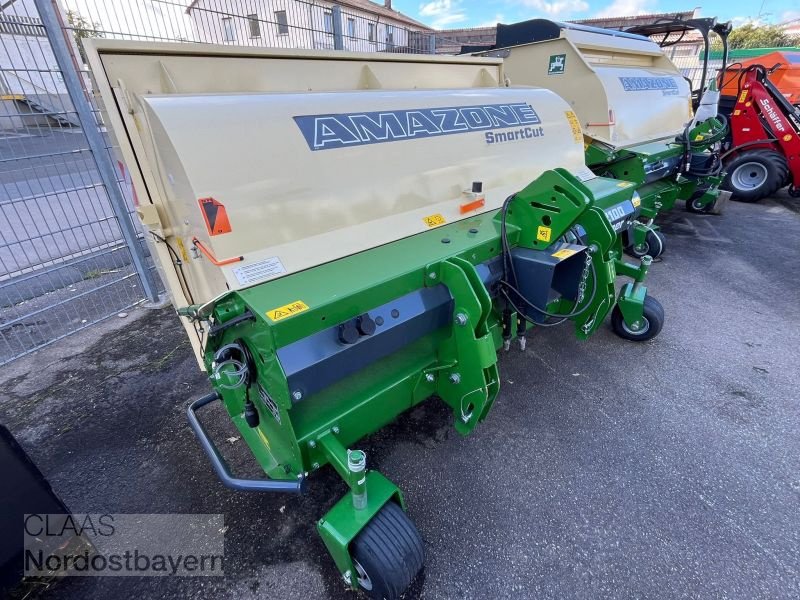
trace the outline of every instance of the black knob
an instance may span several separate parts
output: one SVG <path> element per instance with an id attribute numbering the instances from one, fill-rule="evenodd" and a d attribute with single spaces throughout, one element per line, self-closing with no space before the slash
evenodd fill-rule
<path id="1" fill-rule="evenodd" d="M 358 341 L 360 335 L 355 323 L 353 321 L 349 321 L 339 326 L 338 338 L 341 343 L 346 344 L 353 344 Z"/>
<path id="2" fill-rule="evenodd" d="M 249 427 L 254 428 L 259 425 L 259 415 L 252 401 L 248 400 L 245 405 L 244 410 L 244 416 L 245 420 Z"/>
<path id="3" fill-rule="evenodd" d="M 371 315 L 365 313 L 357 318 L 357 328 L 361 335 L 369 336 L 375 333 L 376 329 L 376 324 L 374 320 L 369 316 Z"/>
<path id="4" fill-rule="evenodd" d="M 476 181 L 472 182 L 472 192 L 475 193 L 481 193 L 483 189 L 483 183 L 480 181 Z"/>

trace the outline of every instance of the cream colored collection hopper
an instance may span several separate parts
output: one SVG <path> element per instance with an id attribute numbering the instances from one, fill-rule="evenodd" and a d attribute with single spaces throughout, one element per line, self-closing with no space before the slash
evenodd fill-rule
<path id="1" fill-rule="evenodd" d="M 588 137 L 619 147 L 627 147 L 680 134 L 691 117 L 690 87 L 678 69 L 664 54 L 660 47 L 648 38 L 626 33 L 543 20 L 535 20 L 515 25 L 498 26 L 497 48 L 478 54 L 503 58 L 506 76 L 512 86 L 536 86 L 554 91 L 569 103 L 578 116 L 583 131 Z"/>
<path id="2" fill-rule="evenodd" d="M 449 222 L 498 208 L 504 199 L 546 170 L 559 166 L 585 175 L 582 143 L 568 119 L 569 106 L 555 94 L 547 90 L 504 87 L 502 60 L 489 58 L 337 53 L 99 40 L 87 40 L 91 65 L 111 129 L 131 176 L 139 201 L 138 212 L 148 230 L 177 249 L 183 263 L 179 272 L 164 242 L 152 245 L 176 307 L 207 303 L 228 290 L 250 286 L 427 230 L 423 217 L 436 213 Z M 474 181 L 483 182 L 484 202 L 465 213 Z M 404 143 L 379 143 L 390 136 Z"/>

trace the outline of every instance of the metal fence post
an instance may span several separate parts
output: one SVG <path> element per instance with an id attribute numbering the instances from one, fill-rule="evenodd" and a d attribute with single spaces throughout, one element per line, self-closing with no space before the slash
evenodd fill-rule
<path id="1" fill-rule="evenodd" d="M 344 45 L 342 21 L 342 13 L 340 5 L 333 5 L 331 9 L 332 13 L 334 44 L 334 50 L 344 50 Z"/>
<path id="2" fill-rule="evenodd" d="M 70 98 L 77 113 L 79 121 L 102 182 L 107 192 L 112 209 L 117 219 L 123 237 L 131 253 L 132 261 L 140 279 L 145 297 L 152 302 L 158 302 L 158 294 L 152 275 L 147 266 L 143 252 L 116 177 L 115 169 L 94 116 L 91 105 L 85 94 L 80 78 L 72 59 L 54 0 L 34 0 L 38 12 Z"/>

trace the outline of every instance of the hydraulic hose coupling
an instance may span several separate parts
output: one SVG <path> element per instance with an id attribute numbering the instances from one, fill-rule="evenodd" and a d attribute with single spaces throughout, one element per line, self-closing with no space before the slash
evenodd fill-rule
<path id="1" fill-rule="evenodd" d="M 351 475 L 351 485 L 353 505 L 356 510 L 363 510 L 367 505 L 366 470 L 366 453 L 360 450 L 348 450 L 348 468 Z"/>

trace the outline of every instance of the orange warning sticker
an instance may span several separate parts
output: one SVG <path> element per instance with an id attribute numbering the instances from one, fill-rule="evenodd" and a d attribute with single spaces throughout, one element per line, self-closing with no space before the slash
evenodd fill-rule
<path id="1" fill-rule="evenodd" d="M 207 197 L 198 200 L 209 235 L 214 236 L 222 234 L 230 233 L 232 230 L 228 216 L 224 205 L 213 198 Z"/>

